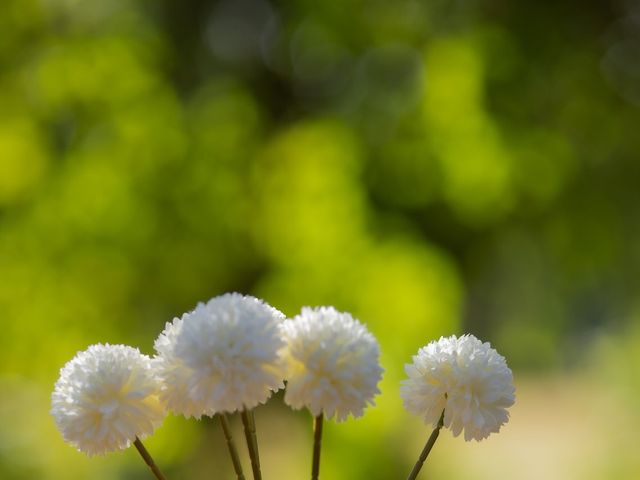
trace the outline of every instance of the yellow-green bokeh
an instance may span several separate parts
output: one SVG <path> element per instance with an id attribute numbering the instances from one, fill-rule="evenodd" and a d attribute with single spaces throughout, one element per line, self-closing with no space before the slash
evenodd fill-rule
<path id="1" fill-rule="evenodd" d="M 232 290 L 259 295 L 292 317 L 305 305 L 335 305 L 363 321 L 380 340 L 384 373 L 376 403 L 361 419 L 326 424 L 322 470 L 325 480 L 388 479 L 406 476 L 430 429 L 404 411 L 398 394 L 404 366 L 419 347 L 443 335 L 471 332 L 496 346 L 514 368 L 518 400 L 505 431 L 477 445 L 442 433 L 424 476 L 459 478 L 636 479 L 639 464 L 632 446 L 638 425 L 640 283 L 639 92 L 633 11 L 624 6 L 522 3 L 516 9 L 490 1 L 460 3 L 401 0 L 396 2 L 227 0 L 174 2 L 160 1 L 3 0 L 0 4 L 0 450 L 0 479 L 149 478 L 134 450 L 90 460 L 64 443 L 49 414 L 50 394 L 61 367 L 78 351 L 98 342 L 135 344 L 147 355 L 164 324 L 207 298 Z M 170 417 L 147 444 L 170 478 L 231 478 L 232 470 L 217 423 Z M 288 411 L 279 394 L 256 413 L 266 478 L 299 479 L 308 475 L 311 440 L 308 413 Z M 234 433 L 241 439 L 238 419 L 233 418 Z"/>

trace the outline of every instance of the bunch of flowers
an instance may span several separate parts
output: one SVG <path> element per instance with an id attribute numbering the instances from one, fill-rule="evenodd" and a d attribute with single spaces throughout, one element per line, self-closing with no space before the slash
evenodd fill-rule
<path id="1" fill-rule="evenodd" d="M 237 479 L 245 479 L 236 445 L 230 431 L 227 415 L 237 413 L 241 416 L 254 480 L 262 478 L 253 408 L 268 401 L 274 391 L 285 388 L 284 403 L 295 409 L 307 408 L 314 419 L 314 444 L 312 458 L 312 479 L 319 479 L 322 430 L 324 418 L 341 422 L 350 417 L 361 417 L 367 405 L 373 405 L 383 371 L 379 363 L 379 343 L 365 326 L 349 314 L 330 307 L 303 308 L 300 314 L 290 319 L 274 308 L 254 297 L 231 293 L 214 298 L 167 324 L 155 342 L 156 357 L 150 358 L 131 347 L 120 345 L 94 345 L 79 353 L 62 368 L 52 396 L 52 415 L 65 440 L 87 455 L 104 454 L 134 445 L 158 480 L 166 479 L 141 441 L 158 427 L 168 412 L 187 417 L 216 416 L 220 421 Z M 455 437 L 464 431 L 466 440 L 480 440 L 497 431 L 508 419 L 507 408 L 515 402 L 512 375 L 503 356 L 471 335 L 441 339 L 421 349 L 406 368 L 409 379 L 403 382 L 401 394 L 407 409 L 436 427 L 408 479 L 416 477 L 442 427 L 451 428 Z"/>

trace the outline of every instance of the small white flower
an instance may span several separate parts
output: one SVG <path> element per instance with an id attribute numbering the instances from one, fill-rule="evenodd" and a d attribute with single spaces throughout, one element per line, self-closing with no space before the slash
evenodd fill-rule
<path id="1" fill-rule="evenodd" d="M 163 384 L 161 396 L 173 412 L 189 417 L 195 417 L 252 408 L 267 401 L 273 391 L 284 387 L 282 362 L 278 353 L 283 344 L 278 328 L 284 318 L 283 314 L 254 297 L 232 293 L 213 298 L 205 304 L 201 303 L 192 311 L 168 324 L 154 344 L 158 354 L 155 360 Z"/>
<path id="2" fill-rule="evenodd" d="M 183 319 L 176 318 L 172 323 L 167 323 L 164 330 L 157 339 L 154 346 L 158 354 L 153 360 L 156 369 L 161 379 L 161 391 L 160 395 L 168 410 L 183 415 L 187 418 L 194 417 L 199 419 L 204 412 L 200 404 L 192 400 L 189 395 L 189 381 L 191 377 L 191 371 L 182 360 L 176 357 L 173 351 L 177 336 L 183 324 Z M 184 314 L 184 318 L 190 314 Z"/>
<path id="3" fill-rule="evenodd" d="M 308 308 L 304 307 L 300 315 L 283 323 L 282 330 L 287 345 L 283 352 L 287 367 L 287 385 L 284 401 L 295 410 L 306 406 L 314 417 L 322 413 L 328 418 L 336 417 L 338 421 L 346 420 L 349 414 L 355 417 L 361 416 L 367 404 L 373 404 L 373 396 L 379 392 L 377 386 L 383 371 L 379 364 L 379 346 L 374 336 L 359 322 L 348 313 L 337 312 L 333 307 Z"/>
<path id="4" fill-rule="evenodd" d="M 90 456 L 127 448 L 137 437 L 142 438 L 152 433 L 161 423 L 165 416 L 165 409 L 158 397 L 159 382 L 151 367 L 151 360 L 137 349 L 122 345 L 96 344 L 79 353 L 62 368 L 53 392 L 51 413 L 65 440 Z"/>
<path id="5" fill-rule="evenodd" d="M 405 370 L 409 378 L 402 382 L 401 393 L 405 407 L 409 412 L 422 416 L 425 422 L 436 426 L 444 409 L 444 426 L 451 429 L 455 437 L 463 431 L 465 440 L 482 440 L 494 432 L 498 432 L 501 426 L 507 422 L 509 417 L 507 410 L 515 401 L 512 371 L 507 366 L 505 358 L 499 354 L 487 343 L 483 343 L 472 335 L 464 335 L 459 338 L 452 336 L 435 341 L 420 349 L 413 359 L 413 363 L 405 365 Z"/>

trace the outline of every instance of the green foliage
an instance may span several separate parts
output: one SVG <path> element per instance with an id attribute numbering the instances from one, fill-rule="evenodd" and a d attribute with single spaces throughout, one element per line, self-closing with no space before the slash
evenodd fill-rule
<path id="1" fill-rule="evenodd" d="M 148 354 L 164 323 L 203 300 L 232 289 L 259 295 L 291 315 L 304 305 L 331 304 L 354 313 L 380 338 L 386 372 L 377 406 L 358 422 L 327 429 L 326 478 L 389 479 L 409 461 L 402 441 L 411 432 L 397 396 L 403 365 L 420 346 L 441 335 L 470 331 L 494 343 L 518 370 L 550 371 L 584 357 L 584 341 L 596 333 L 636 324 L 640 261 L 640 230 L 638 226 L 640 122 L 632 12 L 603 5 L 484 2 L 382 2 L 150 1 L 2 0 L 0 10 L 0 314 L 4 331 L 0 338 L 0 477 L 5 478 L 139 478 L 133 458 L 120 456 L 88 461 L 65 446 L 48 416 L 48 396 L 59 369 L 77 351 L 96 341 L 135 344 Z M 175 477 L 189 477 L 189 464 L 204 479 L 209 459 L 200 428 L 174 418 L 150 443 Z M 367 451 L 368 462 L 353 461 Z"/>

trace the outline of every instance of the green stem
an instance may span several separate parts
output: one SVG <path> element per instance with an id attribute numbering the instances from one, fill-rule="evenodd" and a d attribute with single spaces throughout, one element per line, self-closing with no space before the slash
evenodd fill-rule
<path id="1" fill-rule="evenodd" d="M 311 476 L 312 480 L 319 480 L 320 458 L 322 440 L 323 420 L 323 413 L 315 417 L 313 422 L 314 438 L 313 451 L 312 472 Z"/>
<path id="2" fill-rule="evenodd" d="M 245 436 L 250 456 L 254 480 L 262 480 L 261 473 L 259 455 L 257 439 L 254 419 L 251 411 L 243 410 L 241 413 L 242 422 L 243 422 Z"/>
<path id="3" fill-rule="evenodd" d="M 220 413 L 218 417 L 223 430 L 228 449 L 231 457 L 235 473 L 236 473 L 237 480 L 245 480 L 243 473 L 242 468 L 237 449 L 233 440 L 227 417 L 224 413 Z"/>
<path id="4" fill-rule="evenodd" d="M 444 418 L 444 409 L 437 425 L 437 426 L 433 431 L 430 436 L 417 461 L 407 479 L 408 480 L 415 480 L 432 448 L 439 435 L 440 430 L 443 426 Z"/>
<path id="5" fill-rule="evenodd" d="M 149 468 L 157 479 L 158 480 L 167 480 L 155 463 L 153 459 L 140 440 L 136 437 L 134 444 L 136 448 Z"/>

